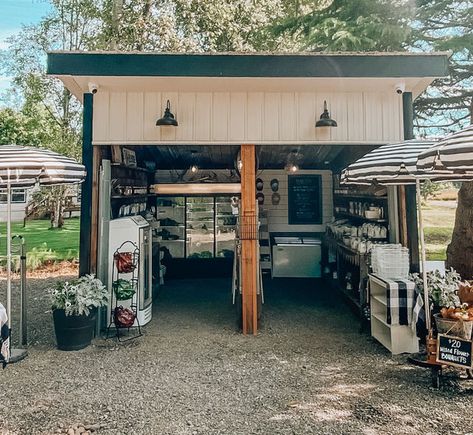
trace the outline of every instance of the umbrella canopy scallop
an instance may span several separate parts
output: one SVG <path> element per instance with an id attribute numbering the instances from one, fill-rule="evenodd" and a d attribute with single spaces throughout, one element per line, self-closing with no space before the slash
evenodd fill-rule
<path id="1" fill-rule="evenodd" d="M 347 184 L 370 184 L 374 183 L 387 184 L 408 184 L 415 183 L 415 179 L 425 174 L 417 168 L 417 159 L 419 154 L 424 151 L 429 149 L 434 145 L 434 141 L 408 140 L 403 142 L 384 145 L 371 151 L 361 158 L 353 163 L 343 170 L 341 178 L 341 182 Z"/>
<path id="2" fill-rule="evenodd" d="M 52 151 L 38 148 L 15 145 L 0 145 L 0 187 L 4 187 L 9 184 L 13 187 L 26 187 L 34 185 L 38 183 L 42 185 L 70 184 L 79 183 L 83 181 L 86 175 L 85 167 L 73 159 L 59 154 Z"/>
<path id="3" fill-rule="evenodd" d="M 417 165 L 420 170 L 430 171 L 442 169 L 458 173 L 465 172 L 473 173 L 473 125 L 462 130 L 452 134 L 437 142 L 435 146 L 419 154 Z"/>

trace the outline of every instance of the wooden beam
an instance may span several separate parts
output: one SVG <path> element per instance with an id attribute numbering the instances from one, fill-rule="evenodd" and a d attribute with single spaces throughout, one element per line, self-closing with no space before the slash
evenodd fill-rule
<path id="1" fill-rule="evenodd" d="M 405 186 L 401 184 L 398 188 L 398 196 L 399 226 L 400 242 L 403 247 L 408 247 L 407 219 L 406 205 Z"/>
<path id="2" fill-rule="evenodd" d="M 242 283 L 242 314 L 243 334 L 257 334 L 257 257 L 257 239 L 258 233 L 257 229 L 256 208 L 256 183 L 255 162 L 256 158 L 254 145 L 241 145 L 241 160 L 242 164 L 241 177 L 241 218 L 240 227 L 242 248 L 241 257 Z"/>

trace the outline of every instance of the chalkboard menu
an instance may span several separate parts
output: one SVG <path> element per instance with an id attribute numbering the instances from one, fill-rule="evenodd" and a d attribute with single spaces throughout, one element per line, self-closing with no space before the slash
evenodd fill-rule
<path id="1" fill-rule="evenodd" d="M 288 175 L 288 223 L 291 225 L 309 225 L 322 223 L 322 184 L 320 175 Z"/>
<path id="2" fill-rule="evenodd" d="M 459 367 L 471 369 L 472 367 L 472 341 L 446 335 L 438 334 L 437 351 L 437 362 Z"/>

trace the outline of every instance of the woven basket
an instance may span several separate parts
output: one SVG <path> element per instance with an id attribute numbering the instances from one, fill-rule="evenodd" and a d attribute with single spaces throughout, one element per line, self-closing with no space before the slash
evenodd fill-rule
<path id="1" fill-rule="evenodd" d="M 468 321 L 449 319 L 442 318 L 440 313 L 434 314 L 434 316 L 438 333 L 445 334 L 462 338 L 469 340 L 471 339 L 473 327 L 473 321 Z"/>

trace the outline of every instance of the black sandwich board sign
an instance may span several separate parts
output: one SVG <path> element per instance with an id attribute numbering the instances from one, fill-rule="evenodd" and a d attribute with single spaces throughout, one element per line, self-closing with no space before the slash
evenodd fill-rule
<path id="1" fill-rule="evenodd" d="M 449 365 L 467 369 L 473 368 L 472 363 L 473 345 L 472 341 L 457 337 L 443 334 L 438 334 L 437 339 L 437 362 Z"/>

